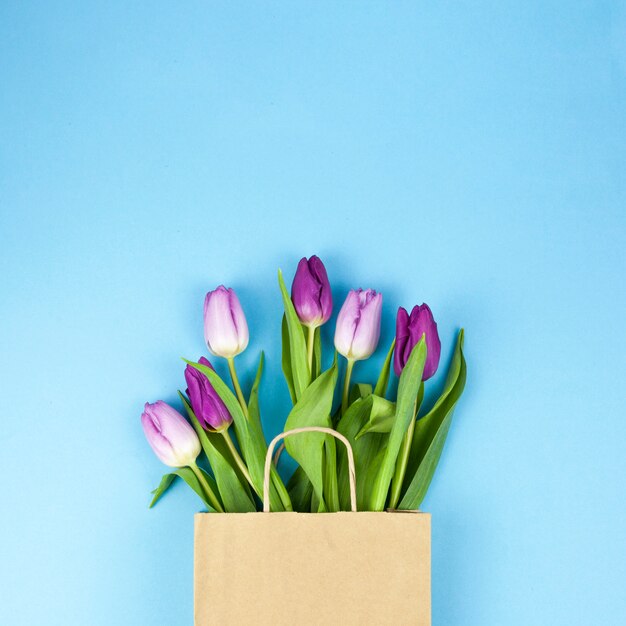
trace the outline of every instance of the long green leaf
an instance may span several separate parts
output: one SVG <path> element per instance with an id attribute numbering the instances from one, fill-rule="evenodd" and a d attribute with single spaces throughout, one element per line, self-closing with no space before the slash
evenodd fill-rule
<path id="1" fill-rule="evenodd" d="M 287 487 L 293 506 L 294 511 L 301 512 L 310 512 L 311 508 L 311 499 L 313 491 L 312 484 L 302 467 L 297 467 L 289 481 Z"/>
<path id="2" fill-rule="evenodd" d="M 455 387 L 461 373 L 463 357 L 462 349 L 464 338 L 464 332 L 462 328 L 458 335 L 453 354 L 448 370 L 442 393 L 428 413 L 418 418 L 414 432 L 407 468 L 407 477 L 413 476 L 417 470 L 419 464 L 424 455 L 427 444 L 424 446 L 424 440 L 428 438 L 429 432 L 433 437 L 435 433 L 430 433 L 430 425 L 434 422 L 438 422 L 442 421 L 441 412 L 441 407 L 444 406 L 444 412 L 451 402 L 455 401 L 452 395 L 455 391 Z M 439 415 L 439 419 L 432 420 L 435 415 Z M 429 425 L 427 429 L 425 425 Z"/>
<path id="3" fill-rule="evenodd" d="M 395 337 L 392 342 L 382 367 L 374 392 L 375 395 L 385 397 L 387 391 L 390 373 L 390 369 L 395 346 Z"/>
<path id="4" fill-rule="evenodd" d="M 248 405 L 248 409 L 251 425 L 250 427 L 254 434 L 265 442 L 265 438 L 262 427 L 259 403 L 259 388 L 264 366 L 264 353 L 261 352 L 257 371 L 250 394 Z M 291 510 L 291 504 L 287 489 L 273 465 L 271 468 L 271 483 L 277 491 L 285 510 Z"/>
<path id="5" fill-rule="evenodd" d="M 340 510 L 338 489 L 337 462 L 337 458 L 336 443 L 334 437 L 327 437 L 324 446 L 323 483 L 324 501 L 326 505 L 326 509 L 330 512 L 335 512 Z"/>
<path id="6" fill-rule="evenodd" d="M 201 364 L 183 359 L 189 364 L 208 377 L 213 387 L 224 403 L 233 418 L 236 435 L 241 448 L 242 455 L 246 463 L 257 495 L 262 495 L 264 466 L 267 446 L 260 424 L 255 420 L 248 420 L 244 415 L 234 394 L 214 370 Z M 270 503 L 272 510 L 277 511 L 286 510 L 276 489 L 270 489 Z"/>
<path id="7" fill-rule="evenodd" d="M 414 450 L 413 473 L 409 475 L 409 483 L 405 493 L 399 504 L 399 509 L 410 510 L 418 509 L 426 494 L 440 458 L 452 420 L 454 409 L 464 390 L 466 379 L 466 364 L 463 352 L 464 333 L 462 329 L 458 337 L 454 356 L 448 374 L 443 393 L 431 411 L 417 421 L 412 444 Z"/>
<path id="8" fill-rule="evenodd" d="M 291 365 L 291 374 L 293 381 L 293 386 L 296 399 L 299 399 L 309 384 L 311 379 L 307 361 L 306 342 L 302 326 L 285 285 L 281 270 L 279 270 L 278 275 L 279 284 L 282 296 L 288 333 L 289 345 L 289 353 Z"/>
<path id="9" fill-rule="evenodd" d="M 291 359 L 289 331 L 285 314 L 283 316 L 281 326 L 282 350 L 282 368 L 292 402 L 292 405 L 296 403 L 297 399 L 294 386 Z"/>
<path id="10" fill-rule="evenodd" d="M 262 351 L 259 358 L 259 363 L 248 401 L 248 410 L 250 419 L 256 421 L 259 425 L 261 424 L 259 402 L 259 389 L 264 367 L 264 354 Z"/>
<path id="11" fill-rule="evenodd" d="M 179 391 L 180 397 L 184 405 L 190 420 L 199 438 L 203 450 L 213 471 L 218 490 L 226 512 L 251 512 L 256 511 L 256 506 L 250 495 L 249 490 L 242 483 L 235 467 L 234 461 L 223 440 L 222 434 L 213 432 L 211 437 L 201 426 L 186 397 Z"/>
<path id="12" fill-rule="evenodd" d="M 215 510 L 210 504 L 207 499 L 204 491 L 197 478 L 191 469 L 187 467 L 182 467 L 164 475 L 158 487 L 151 492 L 154 496 L 149 506 L 152 508 L 162 496 L 172 483 L 177 476 L 183 479 L 196 493 L 202 500 L 209 512 L 215 512 Z M 201 469 L 207 481 L 217 495 L 217 487 L 212 477 Z"/>
<path id="13" fill-rule="evenodd" d="M 414 411 L 427 353 L 425 338 L 423 337 L 413 349 L 401 375 L 398 390 L 398 397 L 396 405 L 396 413 L 383 458 L 371 495 L 371 510 L 376 511 L 384 510 L 390 484 L 395 471 L 397 457 L 405 434 L 410 423 L 414 416 Z"/>
<path id="14" fill-rule="evenodd" d="M 330 416 L 337 377 L 337 367 L 335 362 L 332 367 L 321 375 L 308 387 L 304 391 L 287 418 L 285 426 L 285 431 L 308 426 L 318 426 L 331 427 L 331 421 Z M 285 439 L 285 445 L 288 452 L 291 456 L 303 469 L 311 481 L 315 493 L 321 506 L 324 502 L 324 456 L 323 452 L 325 439 L 331 436 L 320 433 L 306 433 Z"/>

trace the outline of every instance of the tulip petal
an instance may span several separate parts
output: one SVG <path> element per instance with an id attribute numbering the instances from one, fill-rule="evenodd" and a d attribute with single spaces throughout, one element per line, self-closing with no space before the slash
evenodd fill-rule
<path id="1" fill-rule="evenodd" d="M 148 442 L 157 456 L 164 464 L 174 467 L 181 467 L 189 465 L 194 462 L 200 452 L 200 443 L 196 434 L 191 426 L 180 413 L 162 401 L 150 404 L 146 403 L 141 418 L 141 422 Z"/>
<path id="2" fill-rule="evenodd" d="M 229 299 L 229 303 L 231 315 L 238 339 L 238 353 L 242 352 L 247 348 L 249 341 L 249 331 L 246 318 L 240 302 L 234 290 L 232 289 L 228 289 Z"/>
<path id="3" fill-rule="evenodd" d="M 205 375 L 197 369 L 187 365 L 185 369 L 185 378 L 188 386 L 187 391 L 191 405 L 196 416 L 203 428 L 211 430 L 220 430 L 228 426 L 231 422 L 232 418 L 225 405 Z M 201 357 L 198 362 L 214 370 L 211 364 L 205 357 Z"/>
<path id="4" fill-rule="evenodd" d="M 355 334 L 360 315 L 359 292 L 351 289 L 339 313 L 337 318 L 334 342 L 338 352 L 347 358 L 351 358 L 351 351 L 353 339 Z"/>
<path id="5" fill-rule="evenodd" d="M 399 377 L 408 357 L 405 354 L 405 349 L 410 337 L 409 330 L 409 314 L 403 307 L 399 307 L 396 319 L 396 342 L 394 356 L 394 373 Z"/>
<path id="6" fill-rule="evenodd" d="M 248 327 L 243 310 L 235 293 L 232 289 L 227 289 L 222 285 L 206 295 L 204 306 L 204 327 L 205 339 L 210 351 L 215 355 L 230 358 L 235 356 L 241 352 L 247 347 L 249 339 Z"/>
<path id="7" fill-rule="evenodd" d="M 372 290 L 368 290 L 360 295 L 360 302 L 362 307 L 360 311 L 360 315 L 353 338 L 351 351 L 353 359 L 361 360 L 369 357 L 375 350 L 378 344 L 380 335 L 382 304 L 382 294 L 378 294 Z"/>
<path id="8" fill-rule="evenodd" d="M 332 295 L 325 267 L 320 259 L 315 255 L 308 260 L 304 257 L 299 261 L 294 280 L 292 284 L 291 297 L 300 321 L 305 325 L 317 327 L 328 321 L 332 312 Z"/>

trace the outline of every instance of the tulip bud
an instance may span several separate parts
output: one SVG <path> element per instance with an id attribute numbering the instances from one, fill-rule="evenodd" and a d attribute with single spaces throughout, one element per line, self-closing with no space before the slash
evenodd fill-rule
<path id="1" fill-rule="evenodd" d="M 364 290 L 360 289 L 350 291 L 338 315 L 334 343 L 338 352 L 350 360 L 362 360 L 368 358 L 373 353 L 377 346 L 380 334 L 382 302 L 382 295 L 371 289 Z"/>
<path id="2" fill-rule="evenodd" d="M 207 345 L 209 349 L 214 355 L 227 358 L 231 358 L 243 352 L 248 345 L 249 335 L 247 323 L 240 303 L 234 291 L 223 286 L 219 286 L 216 290 L 207 293 L 204 304 L 204 332 Z"/>
<path id="3" fill-rule="evenodd" d="M 148 442 L 159 459 L 165 464 L 172 467 L 181 467 L 193 465 L 201 450 L 199 439 L 192 427 L 179 412 L 161 400 L 154 403 L 146 403 L 141 418 L 142 427 Z"/>
<path id="4" fill-rule="evenodd" d="M 292 285 L 291 295 L 295 309 L 300 320 L 304 325 L 315 328 L 327 322 L 332 312 L 332 294 L 325 267 L 321 260 L 317 256 L 313 256 L 308 260 L 302 257 L 298 265 Z"/>
<path id="5" fill-rule="evenodd" d="M 420 341 L 421 337 L 425 335 L 427 355 L 422 377 L 424 381 L 432 377 L 437 370 L 440 358 L 441 346 L 436 323 L 430 309 L 426 303 L 413 308 L 410 316 L 404 308 L 400 307 L 397 314 L 396 327 L 396 340 L 394 358 L 394 368 L 396 375 L 400 375 L 415 345 Z"/>
<path id="6" fill-rule="evenodd" d="M 187 365 L 185 369 L 185 378 L 188 386 L 187 391 L 193 411 L 202 426 L 206 429 L 218 431 L 228 428 L 233 418 L 210 382 L 207 376 L 191 365 Z M 211 363 L 206 358 L 201 357 L 198 362 L 212 369 Z"/>

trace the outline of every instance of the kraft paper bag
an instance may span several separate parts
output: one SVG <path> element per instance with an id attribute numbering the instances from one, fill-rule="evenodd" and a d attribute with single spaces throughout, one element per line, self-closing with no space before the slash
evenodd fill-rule
<path id="1" fill-rule="evenodd" d="M 430 515 L 419 512 L 356 512 L 353 463 L 348 441 L 331 429 L 311 427 L 289 431 L 274 439 L 268 449 L 264 495 L 264 511 L 269 507 L 269 464 L 273 447 L 279 438 L 313 429 L 335 435 L 347 444 L 351 479 L 352 512 L 322 513 L 268 513 L 196 514 L 195 519 L 195 550 L 194 593 L 196 626 L 223 625 L 402 625 L 431 626 L 430 561 Z"/>

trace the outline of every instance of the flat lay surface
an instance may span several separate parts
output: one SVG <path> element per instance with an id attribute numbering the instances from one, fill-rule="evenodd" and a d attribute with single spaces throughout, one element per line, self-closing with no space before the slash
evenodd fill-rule
<path id="1" fill-rule="evenodd" d="M 468 3 L 129 3 L 3 2 L 0 6 L 0 389 L 5 405 L 0 432 L 0 623 L 14 625 L 190 625 L 193 618 L 193 516 L 202 503 L 181 481 L 150 511 L 150 494 L 166 470 L 148 447 L 139 420 L 145 401 L 164 400 L 180 409 L 184 362 L 208 354 L 203 333 L 203 297 L 221 283 L 236 290 L 249 323 L 250 345 L 236 361 L 243 385 L 249 391 L 260 350 L 267 351 L 260 406 L 268 439 L 282 431 L 290 403 L 279 360 L 281 301 L 275 269 L 281 267 L 290 285 L 300 257 L 318 254 L 326 264 L 336 307 L 322 335 L 329 362 L 337 312 L 350 288 L 373 288 L 384 295 L 380 347 L 369 361 L 355 365 L 353 380 L 373 382 L 394 334 L 396 309 L 428 302 L 438 323 L 442 363 L 424 403 L 441 389 L 458 330 L 464 328 L 468 375 L 441 460 L 422 509 L 432 515 L 432 607 L 435 626 L 619 625 L 626 622 L 625 392 L 626 142 L 626 5 L 622 2 L 480 2 Z M 226 379 L 224 362 L 214 364 Z"/>

